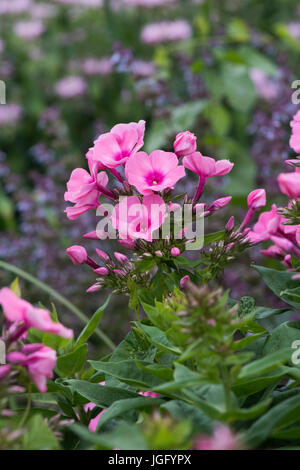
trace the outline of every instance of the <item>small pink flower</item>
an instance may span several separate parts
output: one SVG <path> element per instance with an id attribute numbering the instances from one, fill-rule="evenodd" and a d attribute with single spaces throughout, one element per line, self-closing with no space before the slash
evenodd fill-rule
<path id="1" fill-rule="evenodd" d="M 289 173 L 283 173 L 279 175 L 277 179 L 279 184 L 280 189 L 282 193 L 288 195 L 291 199 L 295 199 L 300 198 L 300 173 L 296 171 L 295 172 Z M 300 152 L 300 147 L 299 150 Z"/>
<path id="2" fill-rule="evenodd" d="M 70 179 L 67 184 L 67 191 L 64 196 L 65 201 L 70 201 L 76 205 L 72 207 L 68 207 L 65 211 L 69 219 L 75 219 L 88 210 L 97 208 L 99 204 L 98 200 L 101 192 L 105 191 L 108 181 L 108 175 L 104 172 L 100 172 L 97 176 L 96 172 L 92 175 L 82 168 L 77 168 L 72 173 Z"/>
<path id="3" fill-rule="evenodd" d="M 180 250 L 176 247 L 172 247 L 170 251 L 171 255 L 171 256 L 176 257 L 180 255 Z"/>
<path id="4" fill-rule="evenodd" d="M 75 265 L 81 264 L 85 264 L 88 258 L 87 252 L 86 251 L 84 247 L 76 245 L 75 245 L 66 249 L 67 254 Z"/>
<path id="5" fill-rule="evenodd" d="M 11 366 L 7 365 L 3 365 L 1 366 L 0 367 L 0 381 L 6 378 L 8 374 L 9 374 L 11 370 Z"/>
<path id="6" fill-rule="evenodd" d="M 167 212 L 165 204 L 162 198 L 157 195 L 143 196 L 143 200 L 142 204 L 137 196 L 131 196 L 123 198 L 121 202 L 115 206 L 112 215 L 112 226 L 119 231 L 119 237 L 125 241 L 139 239 L 139 238 L 152 241 L 152 233 L 160 227 L 167 216 Z"/>
<path id="7" fill-rule="evenodd" d="M 201 436 L 196 440 L 194 450 L 237 450 L 241 447 L 240 443 L 238 439 L 226 425 L 220 425 L 214 429 L 213 436 Z"/>
<path id="8" fill-rule="evenodd" d="M 266 205 L 266 193 L 264 189 L 256 189 L 249 194 L 247 200 L 248 207 L 254 209 L 254 210 L 258 210 Z"/>
<path id="9" fill-rule="evenodd" d="M 230 196 L 226 197 L 220 198 L 214 201 L 211 206 L 210 205 L 207 209 L 208 212 L 213 212 L 221 209 L 228 205 L 232 198 L 233 197 Z"/>
<path id="10" fill-rule="evenodd" d="M 175 154 L 179 157 L 183 157 L 193 153 L 196 152 L 196 145 L 197 137 L 192 133 L 188 131 L 185 131 L 180 133 L 176 135 L 176 138 L 174 144 L 174 150 Z"/>
<path id="11" fill-rule="evenodd" d="M 55 89 L 56 93 L 62 98 L 67 99 L 71 99 L 80 96 L 84 95 L 87 89 L 87 85 L 85 80 L 79 76 L 69 76 L 63 78 L 55 84 Z"/>
<path id="12" fill-rule="evenodd" d="M 230 172 L 234 165 L 228 160 L 216 160 L 210 157 L 202 156 L 201 152 L 196 152 L 183 158 L 183 165 L 188 169 L 199 175 L 201 177 L 206 178 L 216 176 L 221 176 L 226 174 Z"/>
<path id="13" fill-rule="evenodd" d="M 276 205 L 272 205 L 271 211 L 264 212 L 259 216 L 258 221 L 254 226 L 253 231 L 249 232 L 247 236 L 251 242 L 260 242 L 269 239 L 271 234 L 276 232 L 281 220 L 281 216 L 277 213 L 277 209 Z"/>
<path id="14" fill-rule="evenodd" d="M 264 250 L 260 250 L 260 253 L 267 257 L 277 259 L 281 259 L 283 254 L 281 249 L 276 245 L 273 245 L 268 248 Z"/>
<path id="15" fill-rule="evenodd" d="M 138 123 L 120 124 L 113 127 L 109 133 L 102 134 L 95 142 L 92 151 L 92 160 L 113 169 L 122 164 L 125 164 L 128 158 L 132 156 L 142 147 L 144 143 L 145 121 L 139 121 Z"/>
<path id="16" fill-rule="evenodd" d="M 133 156 L 127 161 L 125 169 L 126 176 L 130 184 L 134 185 L 141 194 L 147 195 L 152 193 L 152 191 L 158 192 L 168 188 L 173 188 L 177 181 L 185 175 L 184 167 L 178 165 L 178 159 L 174 153 L 166 152 L 159 150 L 157 150 L 152 152 L 149 156 L 144 152 L 139 152 Z"/>
<path id="17" fill-rule="evenodd" d="M 63 326 L 62 324 L 52 321 L 50 314 L 47 310 L 33 307 L 30 303 L 16 296 L 13 291 L 8 288 L 4 288 L 0 290 L 0 305 L 2 305 L 5 317 L 11 322 L 22 322 L 26 329 L 33 328 L 50 333 L 59 335 L 68 339 L 73 338 L 73 331 Z"/>
<path id="18" fill-rule="evenodd" d="M 53 378 L 53 372 L 56 362 L 56 351 L 42 344 L 28 344 L 21 349 L 21 352 L 13 352 L 8 354 L 7 359 L 9 363 L 19 364 L 27 369 L 31 379 L 41 393 L 45 393 L 47 390 L 47 378 Z"/>

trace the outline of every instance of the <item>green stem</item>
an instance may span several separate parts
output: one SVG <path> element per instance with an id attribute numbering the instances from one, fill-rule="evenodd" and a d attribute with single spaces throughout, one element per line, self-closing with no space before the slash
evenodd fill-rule
<path id="1" fill-rule="evenodd" d="M 25 411 L 21 420 L 18 426 L 18 429 L 22 428 L 24 425 L 28 417 L 30 411 L 31 405 L 31 384 L 29 383 L 28 387 L 27 404 Z"/>
<path id="2" fill-rule="evenodd" d="M 39 280 L 33 276 L 19 268 L 15 266 L 0 260 L 0 268 L 12 272 L 30 282 L 49 294 L 51 296 L 71 311 L 85 324 L 89 322 L 89 318 L 68 300 L 60 294 L 43 282 Z M 109 339 L 105 333 L 98 329 L 94 331 L 102 341 L 113 351 L 115 347 L 114 343 Z"/>
<path id="3" fill-rule="evenodd" d="M 231 407 L 231 380 L 229 372 L 227 366 L 221 366 L 221 370 L 225 397 L 226 410 L 227 412 L 230 411 Z"/>

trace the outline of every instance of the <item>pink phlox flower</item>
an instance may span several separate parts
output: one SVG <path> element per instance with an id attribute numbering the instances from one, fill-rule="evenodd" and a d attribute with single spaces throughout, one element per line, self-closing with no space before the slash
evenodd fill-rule
<path id="1" fill-rule="evenodd" d="M 20 352 L 12 352 L 7 355 L 8 363 L 19 364 L 27 369 L 31 379 L 35 384 L 39 391 L 43 393 L 47 391 L 47 378 L 53 378 L 53 372 L 56 362 L 56 351 L 42 344 L 30 344 L 23 347 Z"/>
<path id="2" fill-rule="evenodd" d="M 89 153 L 92 160 L 113 169 L 122 164 L 125 164 L 129 157 L 131 157 L 142 147 L 144 143 L 145 121 L 142 120 L 137 123 L 132 122 L 128 124 L 118 124 L 112 128 L 110 132 L 101 135 L 94 143 L 93 151 Z"/>
<path id="3" fill-rule="evenodd" d="M 135 186 L 140 193 L 146 195 L 151 194 L 152 191 L 157 192 L 161 191 L 167 188 L 173 188 L 179 179 L 185 176 L 185 170 L 183 166 L 178 164 L 178 159 L 174 153 L 157 150 L 148 155 L 144 152 L 139 152 L 130 158 L 128 160 L 125 167 L 125 173 L 129 183 Z"/>
<path id="4" fill-rule="evenodd" d="M 112 215 L 112 226 L 119 231 L 119 237 L 124 240 L 144 239 L 148 241 L 152 241 L 153 232 L 160 227 L 167 216 L 167 210 L 163 199 L 157 195 L 149 195 L 143 197 L 142 204 L 137 196 L 132 196 L 126 197 L 118 204 L 114 208 Z"/>

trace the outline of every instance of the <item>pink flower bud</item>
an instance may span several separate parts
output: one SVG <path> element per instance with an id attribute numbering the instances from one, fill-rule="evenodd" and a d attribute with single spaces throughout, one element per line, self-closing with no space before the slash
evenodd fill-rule
<path id="1" fill-rule="evenodd" d="M 129 261 L 126 255 L 123 254 L 118 252 L 114 252 L 114 255 L 118 262 L 120 263 L 124 263 Z"/>
<path id="2" fill-rule="evenodd" d="M 220 198 L 214 201 L 212 204 L 207 210 L 211 212 L 216 211 L 223 208 L 231 201 L 232 197 L 230 196 L 228 197 L 226 197 Z"/>
<path id="3" fill-rule="evenodd" d="M 169 212 L 175 212 L 179 210 L 180 208 L 181 210 L 181 205 L 176 203 L 171 202 L 168 204 L 168 208 Z"/>
<path id="4" fill-rule="evenodd" d="M 235 223 L 235 221 L 234 216 L 231 216 L 226 225 L 225 228 L 226 231 L 230 231 L 233 230 Z"/>
<path id="5" fill-rule="evenodd" d="M 161 251 L 162 250 L 157 250 L 156 252 L 155 250 L 155 255 L 159 257 L 162 257 L 163 255 Z"/>
<path id="6" fill-rule="evenodd" d="M 101 250 L 96 248 L 96 252 L 100 259 L 104 262 L 108 262 L 110 260 L 109 255 L 105 252 Z"/>
<path id="7" fill-rule="evenodd" d="M 180 283 L 180 287 L 183 289 L 190 281 L 190 277 L 189 275 L 185 275 L 185 276 L 181 278 Z"/>
<path id="8" fill-rule="evenodd" d="M 101 285 L 99 283 L 95 283 L 86 290 L 87 293 L 95 292 L 101 289 Z"/>
<path id="9" fill-rule="evenodd" d="M 109 274 L 109 270 L 105 267 L 101 267 L 94 270 L 95 273 L 100 275 L 103 276 L 107 276 Z"/>
<path id="10" fill-rule="evenodd" d="M 125 273 L 123 273 L 125 272 L 119 269 L 115 269 L 113 270 L 116 275 L 120 276 L 124 276 Z"/>
<path id="11" fill-rule="evenodd" d="M 0 380 L 3 380 L 9 373 L 11 369 L 12 368 L 8 365 L 2 365 L 4 366 L 0 366 Z"/>
<path id="12" fill-rule="evenodd" d="M 118 240 L 118 244 L 119 243 L 125 248 L 131 250 L 133 250 L 135 246 L 135 241 L 133 240 Z"/>
<path id="13" fill-rule="evenodd" d="M 179 248 L 175 247 L 172 247 L 170 251 L 171 255 L 171 256 L 176 257 L 180 255 L 180 251 Z"/>
<path id="14" fill-rule="evenodd" d="M 247 199 L 248 207 L 254 210 L 258 210 L 266 205 L 266 193 L 264 189 L 256 189 L 249 194 Z"/>
<path id="15" fill-rule="evenodd" d="M 176 154 L 179 158 L 190 154 L 195 152 L 196 150 L 196 145 L 197 137 L 192 133 L 188 131 L 186 131 L 178 134 L 177 135 L 174 144 L 174 150 Z"/>
<path id="16" fill-rule="evenodd" d="M 86 263 L 88 258 L 87 253 L 84 247 L 75 245 L 68 248 L 67 248 L 66 252 L 67 254 L 74 264 L 75 265 L 82 264 Z"/>
<path id="17" fill-rule="evenodd" d="M 95 240 L 99 240 L 99 238 L 97 234 L 97 231 L 94 231 L 87 233 L 83 235 L 84 238 L 89 239 Z"/>

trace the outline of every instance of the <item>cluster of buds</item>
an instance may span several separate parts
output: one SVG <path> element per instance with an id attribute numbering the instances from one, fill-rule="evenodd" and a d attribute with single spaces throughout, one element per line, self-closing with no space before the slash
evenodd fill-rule
<path id="1" fill-rule="evenodd" d="M 84 247 L 75 245 L 67 249 L 66 252 L 75 265 L 81 264 L 85 264 L 91 267 L 96 275 L 98 275 L 95 283 L 87 289 L 87 292 L 94 292 L 104 288 L 108 288 L 112 289 L 114 293 L 127 293 L 129 288 L 130 282 L 133 281 L 138 285 L 142 286 L 146 286 L 148 279 L 148 275 L 145 273 L 136 271 L 135 266 L 128 258 L 125 254 L 118 252 L 114 252 L 114 259 L 107 253 L 100 249 L 96 249 L 97 254 L 103 265 L 98 264 L 89 257 Z"/>

